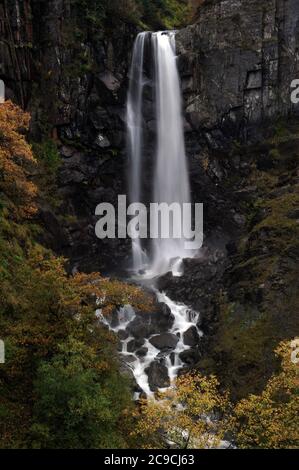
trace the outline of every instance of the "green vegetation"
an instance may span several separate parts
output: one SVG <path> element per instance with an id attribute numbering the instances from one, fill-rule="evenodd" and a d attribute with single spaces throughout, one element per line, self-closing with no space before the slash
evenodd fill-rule
<path id="1" fill-rule="evenodd" d="M 154 1 L 146 0 L 138 0 L 142 10 L 141 18 L 142 22 L 149 28 L 153 27 L 155 29 L 174 29 L 186 25 L 190 16 L 190 10 L 188 7 L 188 2 L 180 0 L 158 0 Z"/>
<path id="2" fill-rule="evenodd" d="M 61 163 L 61 158 L 56 145 L 53 140 L 48 139 L 41 143 L 33 143 L 33 152 L 38 161 L 44 166 L 47 173 L 56 174 L 57 171 Z"/>
<path id="3" fill-rule="evenodd" d="M 114 23 L 119 20 L 137 25 L 145 29 L 173 29 L 185 25 L 190 17 L 190 10 L 187 0 L 109 0 L 105 1 L 99 0 L 89 0 L 81 1 L 73 0 L 73 3 L 81 14 L 84 19 L 89 23 L 92 28 L 101 28 Z"/>
<path id="4" fill-rule="evenodd" d="M 115 370 L 107 372 L 102 366 L 93 347 L 87 345 L 83 342 L 71 338 L 66 342 L 61 344 L 56 355 L 49 361 L 41 363 L 37 371 L 37 377 L 35 383 L 36 398 L 33 409 L 33 423 L 30 429 L 30 435 L 33 447 L 44 448 L 119 448 L 126 447 L 126 440 L 118 428 L 118 424 L 126 407 L 130 408 L 130 395 L 128 386 Z"/>

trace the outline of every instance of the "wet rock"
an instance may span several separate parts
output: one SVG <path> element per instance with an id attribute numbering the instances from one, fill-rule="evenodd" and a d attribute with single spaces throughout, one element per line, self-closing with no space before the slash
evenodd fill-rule
<path id="1" fill-rule="evenodd" d="M 136 312 L 136 316 L 134 320 L 128 325 L 127 329 L 130 334 L 135 338 L 148 338 L 152 335 L 161 333 L 162 332 L 168 332 L 172 326 L 174 321 L 174 317 L 170 309 L 166 304 L 162 303 L 157 303 L 153 312 L 146 313 L 144 312 Z"/>
<path id="2" fill-rule="evenodd" d="M 76 151 L 72 148 L 67 146 L 62 146 L 60 150 L 61 155 L 65 158 L 70 158 L 75 152 Z"/>
<path id="3" fill-rule="evenodd" d="M 172 351 L 170 355 L 169 355 L 171 362 L 172 365 L 176 364 L 175 363 L 175 353 L 173 352 Z"/>
<path id="4" fill-rule="evenodd" d="M 119 339 L 122 341 L 126 340 L 127 339 L 129 335 L 127 331 L 125 330 L 119 330 L 117 334 Z"/>
<path id="5" fill-rule="evenodd" d="M 129 351 L 130 353 L 135 351 L 139 348 L 144 344 L 144 340 L 142 339 L 132 339 L 132 340 L 128 342 L 127 349 L 128 353 Z"/>
<path id="6" fill-rule="evenodd" d="M 90 117 L 89 117 L 93 125 L 96 130 L 101 130 L 105 129 L 106 126 L 109 119 L 109 117 L 107 111 L 103 108 L 99 106 L 94 110 L 91 112 Z"/>
<path id="7" fill-rule="evenodd" d="M 199 359 L 200 356 L 198 350 L 196 349 L 190 349 L 185 351 L 184 351 L 179 354 L 180 359 L 186 364 L 190 366 L 194 366 Z"/>
<path id="8" fill-rule="evenodd" d="M 114 92 L 118 90 L 120 87 L 120 83 L 118 79 L 110 72 L 108 71 L 106 71 L 100 75 L 100 79 L 109 90 Z"/>
<path id="9" fill-rule="evenodd" d="M 163 334 L 157 335 L 150 338 L 150 343 L 155 347 L 158 349 L 163 350 L 175 349 L 176 346 L 179 340 L 179 339 L 176 335 L 169 333 L 165 333 Z"/>
<path id="10" fill-rule="evenodd" d="M 108 139 L 105 135 L 99 133 L 96 137 L 95 141 L 94 142 L 95 145 L 102 149 L 104 149 L 110 146 L 111 145 L 109 140 Z"/>
<path id="11" fill-rule="evenodd" d="M 170 379 L 169 379 L 167 367 L 162 363 L 155 361 L 150 364 L 150 365 L 146 370 L 148 377 L 149 384 L 151 391 L 155 391 L 159 388 L 162 388 L 170 386 Z"/>
<path id="12" fill-rule="evenodd" d="M 157 286 L 160 291 L 164 291 L 173 301 L 182 302 L 190 307 L 190 316 L 189 320 L 193 322 L 195 314 L 192 312 L 200 312 L 199 318 L 197 324 L 206 336 L 209 333 L 215 313 L 214 301 L 215 299 L 215 293 L 220 288 L 224 272 L 228 262 L 226 246 L 227 240 L 223 235 L 224 246 L 218 246 L 218 242 L 212 247 L 208 246 L 209 240 L 205 241 L 206 245 L 201 249 L 201 256 L 197 258 L 184 260 L 184 271 L 181 277 L 175 277 L 168 273 L 160 277 L 157 281 Z"/>
<path id="13" fill-rule="evenodd" d="M 184 344 L 189 346 L 193 347 L 197 345 L 199 341 L 199 336 L 197 328 L 195 326 L 191 326 L 183 335 L 183 340 Z"/>
<path id="14" fill-rule="evenodd" d="M 158 303 L 156 309 L 151 316 L 151 321 L 153 325 L 154 331 L 154 333 L 168 332 L 171 328 L 173 324 L 174 320 L 174 317 L 169 307 L 164 303 Z"/>
<path id="15" fill-rule="evenodd" d="M 153 326 L 149 323 L 150 322 L 145 320 L 140 316 L 136 316 L 136 318 L 132 321 L 130 323 L 127 328 L 127 330 L 134 338 L 141 339 L 149 337 L 152 334 L 153 330 Z"/>
<path id="16" fill-rule="evenodd" d="M 126 355 L 127 354 L 122 354 L 121 357 L 123 362 L 127 363 L 125 364 L 130 364 L 134 362 L 135 362 L 136 359 L 134 355 L 130 354 Z"/>
<path id="17" fill-rule="evenodd" d="M 109 316 L 110 327 L 115 328 L 119 326 L 119 315 L 118 310 L 114 310 Z M 124 333 L 120 333 L 120 331 L 124 331 L 125 330 L 120 330 L 119 332 L 121 336 Z"/>
<path id="18" fill-rule="evenodd" d="M 140 357 L 144 357 L 146 356 L 148 352 L 148 348 L 144 347 L 142 347 L 138 349 L 135 354 L 136 354 L 136 356 Z"/>
<path id="19" fill-rule="evenodd" d="M 121 359 L 120 369 L 120 373 L 125 376 L 134 381 L 135 381 L 135 378 L 132 370 L 129 365 L 131 363 L 135 361 L 137 359 L 133 356 L 125 355 L 120 355 Z"/>

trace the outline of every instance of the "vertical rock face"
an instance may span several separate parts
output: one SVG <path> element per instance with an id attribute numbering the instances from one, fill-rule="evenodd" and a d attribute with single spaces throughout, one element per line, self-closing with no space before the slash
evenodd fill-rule
<path id="1" fill-rule="evenodd" d="M 189 132 L 204 131 L 205 138 L 212 145 L 219 145 L 228 138 L 240 137 L 249 139 L 257 137 L 260 123 L 298 111 L 290 101 L 291 90 L 290 85 L 292 80 L 299 77 L 299 17 L 297 0 L 224 0 L 206 2 L 199 11 L 197 23 L 180 31 L 177 37 L 180 56 L 180 65 L 185 101 L 186 116 Z"/>
<path id="2" fill-rule="evenodd" d="M 56 136 L 68 139 L 80 139 L 81 143 L 102 149 L 111 145 L 118 146 L 123 142 L 123 116 L 120 107 L 124 104 L 127 86 L 127 73 L 133 40 L 136 34 L 136 28 L 120 21 L 117 30 L 109 30 L 95 20 L 93 25 L 84 8 L 80 9 L 76 3 L 69 0 L 47 0 L 42 2 L 11 0 L 0 1 L 1 53 L 1 64 L 0 75 L 6 83 L 7 98 L 11 98 L 33 113 L 32 131 L 44 131 L 43 125 Z"/>
<path id="3" fill-rule="evenodd" d="M 122 249 L 117 240 L 107 244 L 96 239 L 94 229 L 96 221 L 94 214 L 96 205 L 102 202 L 117 203 L 117 195 L 126 193 L 125 184 L 125 146 L 125 105 L 128 83 L 128 73 L 133 42 L 137 33 L 135 26 L 123 22 L 117 18 L 107 19 L 104 26 L 99 13 L 90 19 L 81 3 L 68 0 L 25 1 L 15 0 L 0 1 L 0 49 L 1 53 L 0 78 L 4 80 L 6 87 L 6 98 L 15 101 L 31 113 L 31 135 L 37 140 L 52 137 L 56 142 L 63 161 L 57 179 L 61 207 L 54 214 L 48 206 L 41 211 L 42 220 L 48 232 L 47 240 L 51 247 L 72 259 L 72 263 L 87 271 L 117 264 L 115 253 L 121 253 Z M 62 223 L 57 218 L 69 214 L 75 221 Z M 57 239 L 58 224 L 63 232 Z"/>

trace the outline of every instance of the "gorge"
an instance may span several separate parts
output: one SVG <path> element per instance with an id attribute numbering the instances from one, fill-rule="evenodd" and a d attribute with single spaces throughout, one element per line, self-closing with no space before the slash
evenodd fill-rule
<path id="1" fill-rule="evenodd" d="M 111 282 L 125 281 L 135 289 L 137 284 L 153 300 L 149 310 L 125 305 L 117 299 L 117 307 L 103 316 L 99 308 L 96 316 L 107 325 L 118 342 L 119 368 L 136 399 L 165 389 L 176 376 L 191 370 L 218 376 L 222 388 L 229 390 L 233 403 L 262 392 L 271 376 L 280 370 L 280 362 L 274 352 L 280 343 L 295 338 L 299 333 L 298 302 L 298 162 L 299 107 L 291 98 L 294 89 L 291 83 L 299 77 L 299 19 L 298 0 L 203 0 L 194 15 L 183 21 L 169 6 L 162 12 L 134 9 L 132 5 L 144 3 L 140 0 L 121 2 L 60 0 L 36 1 L 0 0 L 0 78 L 5 84 L 6 98 L 30 113 L 31 119 L 27 137 L 39 164 L 28 171 L 30 179 L 40 187 L 32 231 L 40 244 L 63 259 L 69 277 L 99 272 Z M 130 203 L 173 202 L 202 202 L 204 206 L 204 239 L 199 253 L 185 253 L 184 239 L 156 240 L 120 238 L 100 239 L 95 236 L 96 206 L 106 202 L 117 208 L 119 195 L 127 195 Z M 24 351 L 36 351 L 34 342 Z M 20 245 L 28 248 L 22 237 Z"/>

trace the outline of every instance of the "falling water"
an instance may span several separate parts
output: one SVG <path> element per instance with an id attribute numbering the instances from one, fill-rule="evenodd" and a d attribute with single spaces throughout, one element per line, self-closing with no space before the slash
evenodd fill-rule
<path id="1" fill-rule="evenodd" d="M 190 190 L 186 159 L 183 127 L 180 84 L 175 52 L 175 32 L 159 32 L 153 34 L 152 38 L 156 69 L 156 106 L 157 128 L 157 145 L 156 164 L 154 180 L 154 201 L 159 203 L 164 202 L 168 204 L 177 203 L 183 210 L 183 203 L 190 203 Z M 181 233 L 181 238 L 153 239 L 153 258 L 151 270 L 156 273 L 162 273 L 172 267 L 172 263 L 187 256 L 184 246 L 185 240 L 183 231 L 186 224 L 182 217 L 179 227 L 173 227 L 173 233 Z"/>
<path id="2" fill-rule="evenodd" d="M 137 37 L 134 46 L 130 76 L 130 82 L 127 103 L 127 136 L 128 154 L 130 159 L 129 170 L 130 203 L 141 202 L 141 171 L 142 157 L 143 131 L 142 127 L 143 123 L 142 108 L 142 103 L 143 91 L 145 83 L 143 68 L 144 60 L 144 54 L 146 33 L 140 33 Z M 138 238 L 133 241 L 132 247 L 133 263 L 134 270 L 137 271 L 142 268 L 145 262 L 145 254 L 141 247 L 140 239 Z"/>
<path id="3" fill-rule="evenodd" d="M 140 239 L 135 239 L 132 244 L 133 258 L 133 268 L 136 273 L 141 269 L 147 271 L 149 277 L 164 273 L 170 268 L 179 273 L 180 260 L 188 256 L 184 246 L 188 223 L 187 219 L 183 219 L 183 203 L 190 203 L 190 192 L 185 149 L 183 126 L 180 84 L 175 52 L 175 32 L 160 32 L 151 34 L 151 45 L 154 67 L 155 117 L 157 132 L 156 152 L 152 157 L 155 165 L 152 184 L 153 202 L 171 204 L 176 203 L 182 213 L 181 219 L 172 227 L 168 238 L 162 238 L 160 233 L 161 223 L 154 221 L 157 227 L 151 227 L 159 233 L 159 238 L 153 239 L 149 256 L 150 263 L 142 248 Z M 143 155 L 143 97 L 144 87 L 146 83 L 144 70 L 145 54 L 145 43 L 146 35 L 152 33 L 140 33 L 136 39 L 133 52 L 127 108 L 128 151 L 130 160 L 129 170 L 130 202 L 141 202 L 141 185 L 144 160 Z"/>

